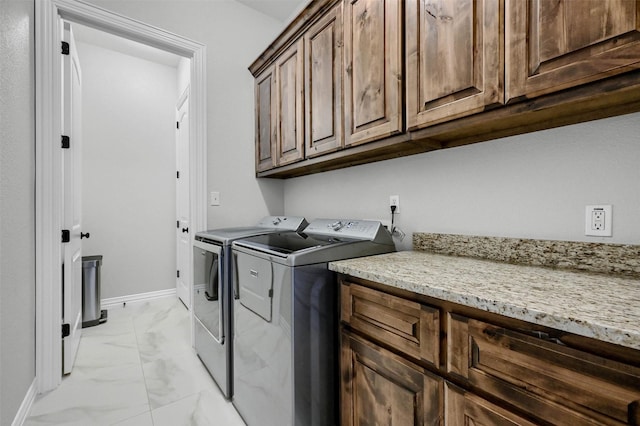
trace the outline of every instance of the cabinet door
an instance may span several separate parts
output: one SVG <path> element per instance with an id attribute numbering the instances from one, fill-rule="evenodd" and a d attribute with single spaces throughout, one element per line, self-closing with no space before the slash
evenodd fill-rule
<path id="1" fill-rule="evenodd" d="M 640 2 L 633 0 L 592 0 L 570 1 L 546 0 L 506 0 L 506 34 L 505 38 L 506 60 L 506 86 L 507 101 L 524 95 L 529 98 L 571 87 L 631 70 L 640 68 Z"/>
<path id="2" fill-rule="evenodd" d="M 442 424 L 443 414 L 443 380 L 425 371 L 408 361 L 392 353 L 377 346 L 358 336 L 343 331 L 342 338 L 341 375 L 342 426 L 369 425 L 380 425 L 409 426 Z"/>
<path id="3" fill-rule="evenodd" d="M 504 100 L 503 89 L 503 69 L 502 30 L 503 14 L 500 0 L 407 0 L 405 20 L 406 28 L 406 75 L 407 123 L 408 129 L 414 129 L 479 112 L 489 105 L 502 104 Z"/>
<path id="4" fill-rule="evenodd" d="M 307 31 L 304 37 L 305 43 L 305 106 L 306 158 L 337 150 L 343 146 L 342 87 L 342 3 L 339 3 Z"/>
<path id="5" fill-rule="evenodd" d="M 303 159 L 304 155 L 303 94 L 304 89 L 303 74 L 303 49 L 304 41 L 300 39 L 282 54 L 275 63 L 276 75 L 277 96 L 276 100 L 278 121 L 276 141 L 277 157 L 277 166 L 288 164 Z"/>
<path id="6" fill-rule="evenodd" d="M 255 78 L 255 86 L 256 124 L 255 122 L 256 130 L 255 139 L 256 171 L 258 172 L 270 169 L 276 166 L 276 160 L 274 156 L 275 150 L 276 132 L 277 124 L 275 90 L 275 78 L 274 67 L 272 66 Z"/>
<path id="7" fill-rule="evenodd" d="M 536 424 L 522 418 L 475 395 L 465 391 L 449 383 L 445 383 L 445 398 L 446 402 L 445 415 L 445 426 L 452 426 L 484 425 L 517 426 L 533 426 Z"/>
<path id="8" fill-rule="evenodd" d="M 402 128 L 402 32 L 401 11 L 403 2 L 396 0 L 345 0 L 344 20 L 345 66 L 344 80 L 345 86 L 345 146 L 351 146 L 381 138 L 400 132 Z"/>

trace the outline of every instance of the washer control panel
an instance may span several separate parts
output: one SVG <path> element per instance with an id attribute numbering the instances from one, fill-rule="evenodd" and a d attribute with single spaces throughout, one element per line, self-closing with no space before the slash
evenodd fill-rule
<path id="1" fill-rule="evenodd" d="M 349 238 L 367 240 L 374 240 L 381 233 L 388 232 L 380 222 L 367 220 L 335 219 L 315 219 L 302 231 L 306 234 L 310 234 L 334 236 L 339 236 L 345 238 Z"/>

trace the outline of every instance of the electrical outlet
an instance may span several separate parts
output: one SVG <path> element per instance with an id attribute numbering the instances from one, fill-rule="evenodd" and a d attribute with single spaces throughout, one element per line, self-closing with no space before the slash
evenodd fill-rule
<path id="1" fill-rule="evenodd" d="M 389 203 L 390 207 L 392 206 L 396 206 L 395 212 L 396 214 L 400 212 L 399 209 L 399 195 L 391 195 L 389 199 Z"/>
<path id="2" fill-rule="evenodd" d="M 585 235 L 590 236 L 612 236 L 612 205 L 588 205 L 585 209 Z"/>

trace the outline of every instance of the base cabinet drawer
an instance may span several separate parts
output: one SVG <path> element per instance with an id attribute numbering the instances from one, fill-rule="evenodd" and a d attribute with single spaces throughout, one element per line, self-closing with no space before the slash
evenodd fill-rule
<path id="1" fill-rule="evenodd" d="M 439 310 L 422 304 L 359 285 L 351 283 L 342 285 L 341 299 L 342 303 L 342 320 L 350 325 L 351 329 L 356 330 L 413 358 L 438 366 L 440 350 L 439 342 L 440 334 Z"/>
<path id="2" fill-rule="evenodd" d="M 341 426 L 352 426 L 383 425 L 404 426 L 443 425 L 443 393 L 444 383 L 443 379 L 424 370 L 411 362 L 360 337 L 343 331 L 341 349 L 342 376 L 341 387 Z"/>
<path id="3" fill-rule="evenodd" d="M 571 348 L 548 336 L 542 338 L 450 313 L 448 317 L 448 373 L 461 378 L 473 388 L 479 388 L 495 396 L 543 421 L 553 424 L 582 425 L 600 425 L 640 424 L 640 368 L 600 357 Z"/>

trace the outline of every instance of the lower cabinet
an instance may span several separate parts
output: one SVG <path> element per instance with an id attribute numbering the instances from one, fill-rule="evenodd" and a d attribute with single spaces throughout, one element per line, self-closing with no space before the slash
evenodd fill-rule
<path id="1" fill-rule="evenodd" d="M 532 426 L 535 424 L 509 411 L 489 402 L 474 394 L 466 391 L 448 382 L 447 381 L 445 391 L 446 409 L 445 420 L 444 424 L 449 426 L 494 425 L 509 426 L 513 425 Z M 442 424 L 434 422 L 428 424 Z"/>
<path id="2" fill-rule="evenodd" d="M 605 425 L 640 425 L 640 352 L 626 348 L 447 302 L 397 290 L 380 284 L 341 275 L 341 417 L 343 426 L 412 425 L 468 426 L 473 425 L 568 425 L 572 426 Z"/>
<path id="3" fill-rule="evenodd" d="M 443 416 L 444 381 L 439 377 L 428 372 L 413 363 L 358 336 L 343 331 L 341 348 L 342 376 L 342 426 L 365 425 L 377 425 L 410 426 L 442 424 Z"/>

